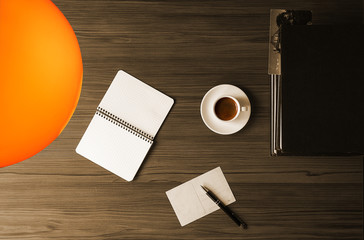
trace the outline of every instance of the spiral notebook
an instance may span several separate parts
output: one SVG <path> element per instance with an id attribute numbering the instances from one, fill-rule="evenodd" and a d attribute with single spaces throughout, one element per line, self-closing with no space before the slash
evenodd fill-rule
<path id="1" fill-rule="evenodd" d="M 88 127 L 76 149 L 77 153 L 124 179 L 128 181 L 132 181 L 153 143 L 155 137 L 158 131 L 174 103 L 173 99 L 125 72 L 120 70 L 115 77 L 100 103 Z"/>

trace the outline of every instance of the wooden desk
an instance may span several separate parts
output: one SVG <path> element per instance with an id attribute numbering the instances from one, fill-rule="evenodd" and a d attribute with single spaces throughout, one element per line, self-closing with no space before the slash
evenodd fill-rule
<path id="1" fill-rule="evenodd" d="M 361 1 L 322 1 L 318 0 L 300 1 L 270 1 L 266 0 L 238 1 L 158 1 L 54 0 L 76 31 L 84 60 L 84 79 L 81 97 L 76 112 L 62 134 L 49 146 L 39 154 L 28 160 L 0 170 L 0 239 L 228 239 L 362 239 L 363 197 L 362 193 L 363 157 L 270 157 L 270 82 L 267 74 L 269 17 L 269 9 L 277 8 L 312 9 L 315 24 L 363 22 L 363 7 Z M 119 69 L 126 71 L 174 98 L 175 104 L 156 138 L 156 142 L 140 170 L 135 181 L 128 183 L 82 157 L 76 154 L 74 150 L 90 121 L 100 100 Z M 250 228 L 246 231 L 240 231 L 221 210 L 181 228 L 164 192 L 217 166 L 221 166 L 237 200 L 230 206 L 248 222 Z M 211 87 L 228 82 L 240 87 L 247 93 L 252 103 L 252 116 L 247 126 L 236 134 L 228 136 L 217 135 L 209 130 L 202 121 L 199 110 L 201 99 Z"/>

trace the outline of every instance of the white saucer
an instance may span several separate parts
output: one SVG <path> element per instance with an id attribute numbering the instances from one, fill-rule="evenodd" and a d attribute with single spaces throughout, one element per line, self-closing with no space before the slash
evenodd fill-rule
<path id="1" fill-rule="evenodd" d="M 246 94 L 239 88 L 235 86 L 228 84 L 223 84 L 214 87 L 207 92 L 203 98 L 201 103 L 200 110 L 201 116 L 205 124 L 209 129 L 218 134 L 227 135 L 235 133 L 242 129 L 247 123 L 250 117 L 251 113 L 251 105 L 249 100 Z M 247 111 L 242 111 L 236 119 L 231 121 L 225 121 L 218 119 L 214 113 L 214 104 L 217 100 L 224 96 L 231 96 L 235 98 L 239 101 L 240 105 L 247 107 Z"/>

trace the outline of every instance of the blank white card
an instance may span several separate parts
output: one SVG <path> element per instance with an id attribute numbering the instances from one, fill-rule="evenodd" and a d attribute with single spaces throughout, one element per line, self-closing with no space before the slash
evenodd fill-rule
<path id="1" fill-rule="evenodd" d="M 210 190 L 226 205 L 230 204 L 236 201 L 234 196 L 230 188 L 220 167 L 218 167 L 178 186 L 166 192 L 167 196 L 178 219 L 181 225 L 184 226 L 219 209 L 219 207 L 207 196 L 205 191 L 201 187 L 201 185 L 206 187 Z"/>

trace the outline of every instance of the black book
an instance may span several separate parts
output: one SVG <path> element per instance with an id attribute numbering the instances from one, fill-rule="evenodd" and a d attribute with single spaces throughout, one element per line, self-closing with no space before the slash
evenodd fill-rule
<path id="1" fill-rule="evenodd" d="M 298 25 L 294 26 L 282 26 L 280 34 L 281 48 L 281 101 L 279 117 L 280 123 L 278 138 L 279 148 L 276 155 L 331 155 L 364 154 L 364 34 L 364 27 L 351 25 L 340 26 Z"/>

